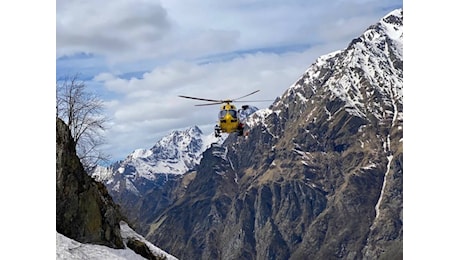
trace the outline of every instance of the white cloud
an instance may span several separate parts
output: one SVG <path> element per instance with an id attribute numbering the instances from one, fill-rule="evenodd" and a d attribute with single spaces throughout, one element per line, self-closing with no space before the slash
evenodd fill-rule
<path id="1" fill-rule="evenodd" d="M 62 55 L 72 55 L 80 52 L 107 55 L 121 54 L 115 56 L 128 57 L 142 51 L 149 51 L 159 42 L 166 37 L 171 27 L 171 23 L 168 19 L 166 10 L 160 5 L 154 1 L 125 1 L 121 0 L 113 1 L 65 1 L 59 0 L 56 7 L 57 11 L 56 22 L 58 57 Z M 130 56 L 125 54 L 130 52 Z"/>
<path id="2" fill-rule="evenodd" d="M 385 13 L 382 9 L 392 4 L 402 5 L 402 1 L 388 1 L 384 4 L 380 1 L 329 1 L 323 4 L 316 1 L 233 1 L 226 2 L 204 0 L 198 1 L 155 1 L 135 0 L 131 1 L 117 0 L 108 2 L 99 0 L 69 1 L 58 0 L 56 6 L 57 56 L 87 53 L 106 56 L 108 60 L 115 62 L 124 61 L 132 61 L 149 58 L 162 59 L 193 57 L 228 51 L 289 44 L 293 42 L 305 43 L 313 41 L 322 42 L 334 36 L 355 34 L 358 27 L 348 25 L 349 21 L 358 17 L 369 17 L 366 21 L 375 22 L 375 19 Z"/>

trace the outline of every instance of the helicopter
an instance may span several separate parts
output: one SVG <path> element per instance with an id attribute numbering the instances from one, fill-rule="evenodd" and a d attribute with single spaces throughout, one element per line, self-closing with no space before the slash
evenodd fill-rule
<path id="1" fill-rule="evenodd" d="M 197 100 L 210 102 L 211 103 L 200 104 L 194 105 L 196 106 L 221 105 L 220 110 L 218 114 L 218 122 L 215 127 L 214 131 L 215 137 L 220 137 L 222 133 L 232 133 L 237 132 L 238 136 L 242 136 L 244 132 L 244 126 L 243 119 L 241 119 L 241 112 L 249 107 L 248 105 L 243 105 L 241 109 L 237 109 L 237 107 L 231 103 L 236 102 L 257 102 L 272 101 L 270 100 L 241 101 L 238 100 L 259 92 L 261 90 L 257 90 L 250 93 L 235 99 L 229 99 L 219 100 L 186 96 L 180 95 L 178 97 Z"/>

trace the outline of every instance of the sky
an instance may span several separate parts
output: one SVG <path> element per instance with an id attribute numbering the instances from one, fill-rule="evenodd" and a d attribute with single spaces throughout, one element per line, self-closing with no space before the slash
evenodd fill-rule
<path id="1" fill-rule="evenodd" d="M 137 148 L 148 149 L 162 137 L 172 131 L 197 125 L 206 133 L 211 134 L 216 123 L 219 106 L 197 107 L 200 102 L 177 97 L 181 95 L 213 99 L 234 99 L 255 91 L 261 91 L 241 100 L 260 108 L 266 108 L 302 75 L 319 56 L 345 48 L 354 38 L 358 37 L 371 25 L 396 8 L 402 8 L 402 0 L 379 1 L 375 0 L 287 1 L 267 1 L 245 0 L 225 1 L 203 0 L 132 1 L 112 0 L 108 6 L 105 0 L 66 1 L 58 0 L 56 4 L 56 81 L 77 75 L 87 86 L 87 90 L 97 95 L 104 101 L 105 115 L 109 118 L 104 135 L 107 143 L 100 149 L 111 156 L 112 161 L 123 159 Z M 249 101 L 269 100 L 264 102 Z"/>

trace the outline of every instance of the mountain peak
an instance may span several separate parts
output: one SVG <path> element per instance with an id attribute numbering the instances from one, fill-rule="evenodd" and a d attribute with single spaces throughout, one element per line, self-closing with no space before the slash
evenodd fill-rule
<path id="1" fill-rule="evenodd" d="M 116 163 L 108 167 L 99 167 L 93 172 L 92 176 L 101 181 L 108 181 L 114 178 L 114 175 L 121 175 L 131 179 L 136 179 L 141 177 L 150 180 L 155 180 L 158 174 L 169 174 L 180 175 L 185 173 L 194 168 L 200 162 L 203 152 L 213 143 L 222 143 L 223 140 L 216 138 L 212 135 L 206 136 L 197 125 L 181 130 L 174 130 L 162 138 L 149 149 L 137 149 L 127 156 L 125 160 Z"/>
<path id="2" fill-rule="evenodd" d="M 187 128 L 185 131 L 190 134 L 195 134 L 202 135 L 203 133 L 199 127 L 195 125 L 194 126 Z"/>
<path id="3" fill-rule="evenodd" d="M 377 23 L 371 26 L 360 36 L 352 40 L 347 48 L 329 53 L 319 57 L 305 72 L 282 96 L 277 99 L 271 108 L 272 112 L 282 111 L 289 107 L 291 111 L 294 105 L 303 110 L 326 97 L 336 108 L 343 104 L 347 112 L 361 118 L 373 117 L 379 120 L 385 119 L 390 115 L 385 111 L 395 111 L 396 104 L 402 104 L 403 40 L 402 9 L 397 9 L 388 14 Z M 368 101 L 382 96 L 392 97 L 379 104 Z M 323 109 L 327 113 L 334 113 L 334 107 L 327 107 Z"/>

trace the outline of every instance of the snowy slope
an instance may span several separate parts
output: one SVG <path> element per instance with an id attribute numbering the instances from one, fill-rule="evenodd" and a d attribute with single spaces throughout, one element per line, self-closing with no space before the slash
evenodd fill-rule
<path id="1" fill-rule="evenodd" d="M 84 244 L 68 238 L 61 234 L 56 233 L 56 260 L 81 259 L 90 260 L 92 259 L 97 260 L 122 260 L 126 259 L 133 260 L 140 260 L 145 258 L 126 247 L 126 249 L 115 249 L 104 246 L 91 244 Z M 149 242 L 130 228 L 126 223 L 122 222 L 120 224 L 120 231 L 125 244 L 128 238 L 135 238 L 145 243 L 149 248 L 152 253 L 160 257 L 164 257 L 168 260 L 175 260 L 177 258 L 167 253 Z"/>

